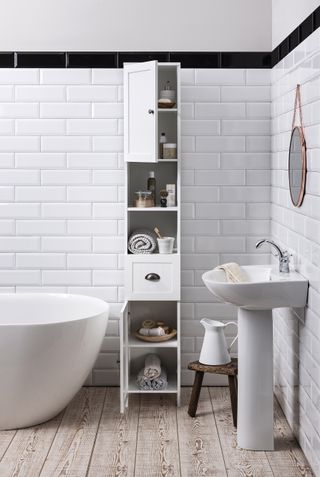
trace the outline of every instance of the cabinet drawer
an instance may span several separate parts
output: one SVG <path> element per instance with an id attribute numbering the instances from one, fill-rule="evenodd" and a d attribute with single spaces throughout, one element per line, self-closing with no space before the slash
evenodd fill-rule
<path id="1" fill-rule="evenodd" d="M 166 255 L 131 255 L 126 257 L 126 280 L 125 287 L 126 299 L 131 300 L 180 300 L 180 257 L 178 254 Z"/>

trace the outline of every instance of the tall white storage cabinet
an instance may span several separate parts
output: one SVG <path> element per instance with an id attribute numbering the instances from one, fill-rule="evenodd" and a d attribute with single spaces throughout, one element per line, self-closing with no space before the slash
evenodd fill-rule
<path id="1" fill-rule="evenodd" d="M 177 397 L 177 405 L 180 404 L 180 257 L 181 250 L 180 241 L 180 162 L 181 152 L 180 129 L 180 64 L 151 61 L 142 63 L 128 63 L 124 65 L 124 154 L 126 170 L 125 198 L 126 202 L 125 225 L 125 303 L 122 310 L 120 327 L 121 349 L 121 412 L 128 406 L 130 393 L 174 393 Z M 175 237 L 173 254 L 160 254 L 157 249 L 153 254 L 133 254 L 128 251 L 128 238 L 133 231 L 139 229 L 153 230 L 157 226 L 163 235 Z M 157 353 L 168 373 L 168 387 L 161 391 L 142 391 L 136 384 L 137 373 L 143 368 L 145 357 L 150 353 Z M 159 343 L 144 342 L 134 336 L 145 319 L 163 321 L 171 327 L 177 329 L 177 337 L 168 341 Z M 135 207 L 134 192 L 147 189 L 147 179 L 150 171 L 154 171 L 156 182 L 156 206 L 145 208 Z M 168 80 L 176 93 L 175 106 L 170 109 L 158 109 L 158 99 Z M 168 143 L 176 143 L 177 153 L 175 158 L 167 159 L 159 158 L 159 137 L 164 131 Z M 160 190 L 165 189 L 167 184 L 176 184 L 176 202 L 169 207 L 160 207 Z"/>

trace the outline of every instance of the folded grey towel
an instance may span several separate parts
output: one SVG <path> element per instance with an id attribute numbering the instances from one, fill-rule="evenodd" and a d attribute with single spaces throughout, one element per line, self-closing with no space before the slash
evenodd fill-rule
<path id="1" fill-rule="evenodd" d="M 154 252 L 157 246 L 156 236 L 153 231 L 145 229 L 136 229 L 130 236 L 128 242 L 128 248 L 131 253 L 136 254 L 149 254 Z"/>
<path id="2" fill-rule="evenodd" d="M 167 388 L 168 383 L 166 370 L 163 368 L 161 368 L 161 375 L 153 379 L 146 378 L 144 375 L 144 369 L 143 367 L 138 374 L 137 379 L 137 384 L 140 389 L 145 390 L 163 390 Z"/>

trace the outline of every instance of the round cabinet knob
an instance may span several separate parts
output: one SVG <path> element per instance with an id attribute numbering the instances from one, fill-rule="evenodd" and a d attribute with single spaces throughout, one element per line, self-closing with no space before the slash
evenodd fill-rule
<path id="1" fill-rule="evenodd" d="M 156 273 L 150 273 L 145 276 L 145 278 L 146 280 L 151 281 L 158 281 L 160 280 L 160 276 Z"/>
<path id="2" fill-rule="evenodd" d="M 150 114 L 154 114 L 154 110 L 153 109 L 149 109 L 148 112 Z"/>

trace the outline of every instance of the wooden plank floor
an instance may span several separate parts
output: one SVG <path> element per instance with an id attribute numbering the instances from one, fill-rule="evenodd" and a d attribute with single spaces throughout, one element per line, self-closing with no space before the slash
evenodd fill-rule
<path id="1" fill-rule="evenodd" d="M 191 388 L 182 388 L 182 407 L 176 409 L 174 395 L 132 395 L 126 415 L 120 416 L 119 411 L 119 388 L 82 388 L 63 413 L 52 420 L 40 425 L 16 431 L 0 431 L 0 477 L 151 477 L 155 476 L 166 477 L 309 477 L 314 476 L 289 427 L 277 402 L 275 406 L 275 434 L 276 450 L 272 452 L 257 452 L 241 450 L 236 443 L 236 431 L 233 427 L 228 388 L 202 388 L 197 416 L 191 419 L 186 413 Z"/>

